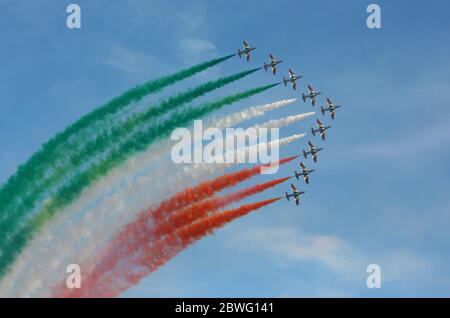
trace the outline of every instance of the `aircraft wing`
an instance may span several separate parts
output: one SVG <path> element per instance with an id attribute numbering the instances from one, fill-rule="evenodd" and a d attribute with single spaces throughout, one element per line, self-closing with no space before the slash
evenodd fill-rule
<path id="1" fill-rule="evenodd" d="M 289 75 L 291 78 L 295 76 L 295 73 L 294 72 L 290 67 L 288 71 L 289 73 Z"/>
<path id="2" fill-rule="evenodd" d="M 302 170 L 306 170 L 306 166 L 302 163 L 304 162 L 300 162 L 300 168 L 301 166 Z"/>
<path id="3" fill-rule="evenodd" d="M 322 140 L 325 140 L 326 138 L 326 133 L 324 130 L 321 134 Z"/>
<path id="4" fill-rule="evenodd" d="M 328 106 L 329 107 L 333 106 L 333 103 L 330 98 L 327 98 L 327 102 Z"/>
<path id="5" fill-rule="evenodd" d="M 300 204 L 300 199 L 301 198 L 297 197 L 295 203 L 296 201 L 296 205 L 299 206 Z"/>
<path id="6" fill-rule="evenodd" d="M 243 44 L 244 48 L 247 49 L 249 48 L 249 45 L 247 41 L 245 40 L 244 39 Z"/>
<path id="7" fill-rule="evenodd" d="M 313 106 L 317 105 L 316 104 L 316 98 L 314 97 L 312 97 L 311 100 Z"/>
<path id="8" fill-rule="evenodd" d="M 309 84 L 308 85 L 308 90 L 309 94 L 313 94 L 314 92 L 314 91 L 313 87 Z"/>
<path id="9" fill-rule="evenodd" d="M 250 53 L 248 52 L 247 51 L 246 56 L 247 61 L 250 61 Z"/>
<path id="10" fill-rule="evenodd" d="M 276 61 L 272 53 L 270 53 L 269 56 L 271 62 L 276 62 Z"/>
<path id="11" fill-rule="evenodd" d="M 296 193 L 297 189 L 294 184 L 291 184 L 291 187 L 294 193 L 295 191 Z"/>
<path id="12" fill-rule="evenodd" d="M 321 121 L 319 120 L 321 119 L 317 119 L 316 121 L 320 129 L 321 128 L 322 130 L 323 126 L 323 125 Z"/>
<path id="13" fill-rule="evenodd" d="M 308 144 L 311 150 L 315 150 L 315 146 L 313 145 L 311 141 L 308 141 Z"/>
<path id="14" fill-rule="evenodd" d="M 307 185 L 308 183 L 309 185 L 309 176 L 305 176 L 304 179 Z"/>
<path id="15" fill-rule="evenodd" d="M 272 68 L 272 72 L 275 76 L 277 72 L 277 70 L 276 66 L 273 66 Z"/>
<path id="16" fill-rule="evenodd" d="M 335 117 L 335 113 L 333 110 L 331 113 L 330 111 L 331 118 L 334 119 Z"/>
<path id="17" fill-rule="evenodd" d="M 294 81 L 292 84 L 293 89 L 296 90 L 297 86 L 297 83 Z"/>

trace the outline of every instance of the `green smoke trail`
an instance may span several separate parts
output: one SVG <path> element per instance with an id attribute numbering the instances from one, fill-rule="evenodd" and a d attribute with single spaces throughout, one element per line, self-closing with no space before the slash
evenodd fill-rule
<path id="1" fill-rule="evenodd" d="M 228 96 L 211 103 L 207 103 L 197 107 L 189 107 L 185 109 L 177 111 L 171 118 L 155 126 L 148 127 L 145 131 L 138 131 L 134 136 L 114 150 L 102 161 L 92 166 L 87 170 L 75 176 L 70 183 L 61 188 L 58 192 L 19 232 L 8 240 L 8 244 L 1 248 L 0 263 L 0 278 L 4 276 L 13 262 L 33 235 L 61 209 L 69 204 L 79 197 L 82 191 L 113 168 L 121 164 L 131 156 L 140 152 L 144 151 L 153 143 L 158 140 L 168 136 L 175 129 L 189 124 L 194 120 L 204 116 L 225 106 L 265 91 L 279 84 L 272 84 L 255 88 L 236 94 Z"/>
<path id="2" fill-rule="evenodd" d="M 15 174 L 8 179 L 0 189 L 0 212 L 5 211 L 9 204 L 18 203 L 29 204 L 28 198 L 24 197 L 31 191 L 30 187 L 43 177 L 58 157 L 58 154 L 64 153 L 64 147 L 71 138 L 79 133 L 83 130 L 103 121 L 108 117 L 128 107 L 134 102 L 136 102 L 148 95 L 159 91 L 167 87 L 225 61 L 235 55 L 229 55 L 202 63 L 165 77 L 156 80 L 152 80 L 131 89 L 81 118 L 62 132 L 57 134 L 45 144 L 24 164 L 19 166 Z"/>
<path id="3" fill-rule="evenodd" d="M 123 125 L 114 128 L 110 131 L 106 131 L 98 135 L 93 142 L 89 142 L 85 144 L 80 139 L 80 149 L 74 146 L 63 154 L 60 159 L 66 158 L 67 164 L 54 169 L 52 176 L 34 190 L 21 205 L 17 205 L 3 213 L 0 217 L 0 242 L 5 241 L 5 237 L 12 234 L 15 231 L 21 220 L 28 212 L 35 208 L 37 203 L 42 199 L 42 195 L 58 182 L 63 181 L 69 178 L 69 173 L 75 171 L 88 162 L 121 142 L 128 139 L 134 130 L 138 129 L 141 125 L 169 112 L 174 109 L 190 102 L 196 98 L 233 82 L 241 79 L 259 70 L 259 68 L 242 72 L 205 83 L 194 88 L 178 94 L 155 106 L 150 108 L 145 112 L 137 114 L 128 119 Z"/>

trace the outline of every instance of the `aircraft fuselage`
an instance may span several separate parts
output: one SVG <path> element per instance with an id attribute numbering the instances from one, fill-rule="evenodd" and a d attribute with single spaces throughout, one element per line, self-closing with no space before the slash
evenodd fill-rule
<path id="1" fill-rule="evenodd" d="M 282 61 L 281 60 L 279 61 L 273 62 L 273 60 L 270 64 L 270 66 L 274 67 L 275 66 L 281 63 Z"/>
<path id="2" fill-rule="evenodd" d="M 326 131 L 326 130 L 331 128 L 331 126 L 326 126 L 324 127 L 319 129 L 319 132 L 322 133 Z"/>
<path id="3" fill-rule="evenodd" d="M 302 176 L 306 177 L 307 176 L 316 170 L 311 169 L 313 170 L 306 170 L 300 173 L 297 173 L 297 176 Z"/>
<path id="4" fill-rule="evenodd" d="M 320 95 L 321 93 L 322 92 L 319 92 L 315 93 L 309 94 L 304 97 L 308 98 L 314 98 Z"/>
<path id="5" fill-rule="evenodd" d="M 341 107 L 342 106 L 338 105 L 336 106 L 329 106 L 329 107 L 324 109 L 324 111 L 328 111 L 332 112 Z"/>

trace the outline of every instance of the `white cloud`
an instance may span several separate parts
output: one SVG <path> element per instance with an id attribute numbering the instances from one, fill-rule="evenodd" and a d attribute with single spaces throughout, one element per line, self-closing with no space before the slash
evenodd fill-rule
<path id="1" fill-rule="evenodd" d="M 107 57 L 102 61 L 105 63 L 113 67 L 123 71 L 140 74 L 145 74 L 151 72 L 155 74 L 161 73 L 167 70 L 168 68 L 164 62 L 160 59 L 153 56 L 121 47 L 115 47 Z"/>
<path id="2" fill-rule="evenodd" d="M 197 38 L 187 38 L 180 41 L 179 47 L 180 55 L 184 62 L 190 64 L 198 62 L 207 58 L 210 58 L 217 55 L 217 48 L 215 44 L 205 39 Z"/>
<path id="3" fill-rule="evenodd" d="M 429 156 L 430 152 L 449 143 L 450 139 L 447 137 L 450 133 L 450 121 L 447 120 L 424 129 L 419 129 L 416 131 L 403 135 L 399 138 L 392 140 L 387 140 L 383 142 L 367 144 L 358 147 L 357 150 L 360 156 L 367 158 L 368 157 L 374 157 L 386 159 L 400 159 L 411 158 L 417 156 Z"/>
<path id="4" fill-rule="evenodd" d="M 241 250 L 252 251 L 263 253 L 278 265 L 283 267 L 293 265 L 299 262 L 304 262 L 308 261 L 319 262 L 325 265 L 333 271 L 342 273 L 347 272 L 354 272 L 362 262 L 352 254 L 346 242 L 335 236 L 331 235 L 309 235 L 290 228 L 269 229 L 263 228 L 254 228 L 237 235 L 230 239 L 227 244 Z"/>
<path id="5" fill-rule="evenodd" d="M 229 247 L 249 253 L 259 253 L 271 260 L 276 265 L 281 267 L 294 266 L 306 262 L 315 262 L 319 265 L 324 265 L 336 275 L 345 280 L 360 280 L 364 286 L 367 275 L 366 270 L 367 266 L 372 263 L 379 264 L 382 269 L 382 279 L 383 283 L 389 283 L 413 279 L 420 280 L 428 277 L 432 274 L 433 264 L 427 259 L 401 248 L 388 250 L 382 253 L 363 250 L 354 247 L 344 240 L 334 235 L 312 235 L 290 228 L 253 228 L 241 233 L 237 233 L 228 239 L 225 244 Z"/>
<path id="6" fill-rule="evenodd" d="M 216 50 L 216 46 L 211 42 L 207 40 L 203 39 L 191 38 L 190 39 L 186 39 L 182 40 L 179 47 L 185 51 L 193 53 L 201 52 L 205 52 L 212 51 Z"/>

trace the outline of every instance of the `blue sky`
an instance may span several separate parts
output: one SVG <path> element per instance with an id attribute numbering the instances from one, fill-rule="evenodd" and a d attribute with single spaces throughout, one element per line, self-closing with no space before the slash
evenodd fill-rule
<path id="1" fill-rule="evenodd" d="M 70 30 L 65 27 L 67 1 L 0 1 L 0 36 L 1 40 L 0 104 L 0 178 L 2 182 L 45 141 L 84 114 L 132 86 L 207 59 L 235 52 L 245 38 L 258 47 L 250 64 L 236 58 L 167 90 L 166 94 L 211 78 L 262 65 L 270 51 L 286 61 L 279 67 L 283 74 L 289 65 L 306 78 L 300 84 L 300 92 L 309 82 L 344 106 L 334 122 L 301 207 L 281 202 L 237 221 L 191 247 L 122 296 L 275 296 L 448 296 L 450 281 L 447 269 L 450 258 L 450 225 L 449 170 L 450 116 L 448 110 L 449 97 L 450 45 L 448 41 L 450 3 L 443 1 L 374 1 L 382 8 L 382 30 L 369 30 L 366 26 L 366 7 L 372 1 L 188 1 L 76 1 L 82 8 L 82 29 Z M 299 97 L 299 93 L 280 86 L 268 92 L 227 108 L 225 112 L 284 98 Z M 275 81 L 271 74 L 260 71 L 247 79 L 212 94 L 208 98 Z M 380 264 L 382 273 L 382 289 L 366 288 L 366 266 L 372 263 Z M 276 118 L 313 109 L 300 101 L 294 106 L 269 114 Z M 312 120 L 281 130 L 283 136 L 309 130 Z M 296 154 L 307 142 L 303 140 L 282 149 L 282 155 Z M 279 195 L 286 190 L 287 184 L 252 198 L 248 201 Z M 295 167 L 291 164 L 280 169 L 280 176 L 289 175 Z M 268 180 L 269 176 L 262 176 L 245 184 Z"/>

